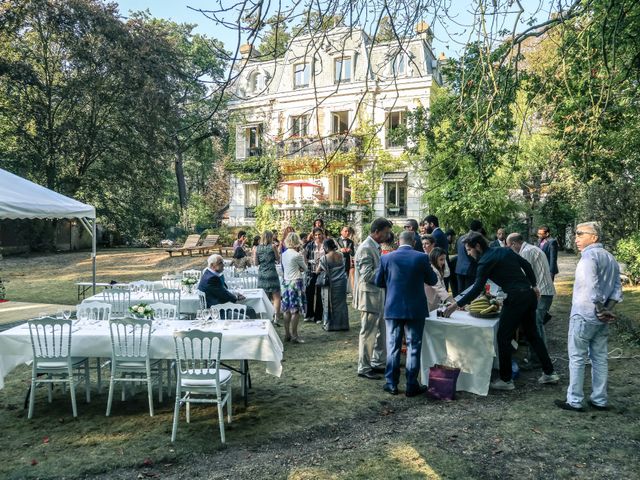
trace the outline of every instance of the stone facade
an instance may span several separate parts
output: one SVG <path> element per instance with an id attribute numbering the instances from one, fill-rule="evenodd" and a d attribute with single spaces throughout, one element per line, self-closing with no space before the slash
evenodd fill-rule
<path id="1" fill-rule="evenodd" d="M 356 147 L 357 139 L 350 135 L 364 122 L 374 125 L 381 144 L 391 155 L 400 156 L 405 144 L 393 136 L 394 129 L 406 123 L 406 112 L 420 106 L 428 108 L 432 91 L 441 83 L 439 65 L 431 49 L 431 31 L 424 25 L 420 33 L 401 42 L 374 43 L 363 31 L 337 27 L 320 39 L 302 36 L 295 39 L 284 57 L 265 62 L 251 56 L 250 49 L 245 49 L 229 108 L 230 118 L 236 119 L 236 162 L 243 162 L 249 157 L 262 155 L 265 145 L 275 145 L 278 159 L 296 156 L 310 159 L 329 154 L 337 149 L 345 152 Z M 350 200 L 349 174 L 336 175 L 330 167 L 317 176 L 300 176 L 291 171 L 275 196 L 280 204 L 297 204 L 312 200 L 348 204 Z M 385 175 L 381 186 L 373 202 L 374 216 L 386 216 L 395 221 L 423 217 L 424 209 L 412 172 L 390 172 Z M 227 222 L 232 225 L 249 225 L 253 223 L 253 208 L 260 200 L 256 182 L 246 182 L 232 175 L 230 182 L 231 199 Z"/>

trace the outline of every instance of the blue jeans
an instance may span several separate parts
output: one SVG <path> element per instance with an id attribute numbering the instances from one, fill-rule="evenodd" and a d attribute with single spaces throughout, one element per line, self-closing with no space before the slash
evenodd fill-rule
<path id="1" fill-rule="evenodd" d="M 402 341 L 402 333 L 404 329 L 407 347 L 406 366 L 406 375 L 407 379 L 406 390 L 408 392 L 416 391 L 420 386 L 417 380 L 420 368 L 420 358 L 424 327 L 424 319 L 417 320 L 409 319 L 385 319 L 387 335 L 387 361 L 385 375 L 386 383 L 394 388 L 398 386 L 400 374 L 400 364 Z"/>
<path id="2" fill-rule="evenodd" d="M 591 361 L 592 391 L 590 399 L 593 404 L 600 406 L 607 406 L 607 393 L 608 361 L 608 336 L 609 328 L 607 324 L 589 322 L 579 315 L 574 315 L 570 320 L 568 339 L 568 347 L 570 378 L 570 382 L 567 392 L 567 403 L 575 407 L 581 407 L 584 399 L 583 388 L 584 384 L 585 362 L 587 354 Z"/>

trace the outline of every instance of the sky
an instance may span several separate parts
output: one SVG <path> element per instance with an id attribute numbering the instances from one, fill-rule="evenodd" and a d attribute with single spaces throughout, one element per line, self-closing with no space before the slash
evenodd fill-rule
<path id="1" fill-rule="evenodd" d="M 224 6 L 237 4 L 237 0 L 115 0 L 119 7 L 120 14 L 124 17 L 128 16 L 129 11 L 149 10 L 153 17 L 168 19 L 180 23 L 189 23 L 196 24 L 195 32 L 220 40 L 225 44 L 225 48 L 229 51 L 235 51 L 237 44 L 236 31 L 217 24 L 193 9 L 216 9 L 221 1 Z M 430 23 L 434 32 L 433 49 L 434 53 L 444 52 L 448 57 L 459 56 L 462 50 L 461 45 L 469 40 L 469 25 L 473 23 L 473 13 L 469 11 L 469 5 L 474 2 L 466 0 L 443 0 L 443 4 L 448 4 L 448 11 L 450 20 L 446 20 L 446 27 L 433 19 L 433 13 L 427 13 L 424 20 Z M 527 10 L 520 20 L 520 25 L 517 31 L 524 30 L 528 18 L 535 17 L 538 22 L 548 19 L 549 14 L 541 5 L 547 4 L 551 0 L 526 0 L 522 3 Z M 513 13 L 496 19 L 495 30 L 502 28 L 512 29 L 515 17 Z M 556 0 L 564 3 L 568 0 Z M 277 0 L 270 3 L 277 5 Z"/>
<path id="2" fill-rule="evenodd" d="M 129 11 L 149 10 L 153 17 L 162 18 L 180 23 L 189 23 L 196 24 L 195 32 L 220 40 L 224 43 L 227 50 L 232 52 L 236 50 L 238 40 L 235 31 L 217 24 L 213 21 L 194 9 L 216 9 L 221 3 L 226 6 L 236 5 L 238 0 L 115 0 L 119 7 L 120 14 L 124 17 L 128 16 Z M 439 15 L 440 20 L 435 20 L 433 12 L 429 13 L 425 12 L 424 20 L 430 23 L 434 34 L 433 51 L 437 55 L 441 52 L 445 53 L 447 57 L 458 57 L 462 51 L 462 45 L 470 40 L 470 25 L 473 24 L 474 16 L 468 5 L 476 3 L 469 0 L 442 0 L 442 4 L 447 6 L 449 19 Z M 527 21 L 533 17 L 538 22 L 548 20 L 549 14 L 545 8 L 548 3 L 553 3 L 553 0 L 524 0 L 520 3 L 527 9 L 520 19 L 519 25 L 516 31 L 521 31 L 527 27 Z M 504 28 L 511 31 L 515 18 L 513 12 L 495 18 L 494 31 Z M 567 4 L 570 0 L 554 0 Z M 278 5 L 277 1 L 271 0 L 271 5 Z M 284 0 L 283 4 L 288 3 Z"/>

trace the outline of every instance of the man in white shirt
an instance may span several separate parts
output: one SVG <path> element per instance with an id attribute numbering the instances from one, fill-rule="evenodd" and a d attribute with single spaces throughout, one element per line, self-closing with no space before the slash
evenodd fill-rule
<path id="1" fill-rule="evenodd" d="M 538 288 L 540 289 L 540 297 L 538 300 L 536 312 L 536 326 L 539 335 L 546 345 L 546 338 L 544 328 L 544 319 L 550 308 L 554 297 L 556 293 L 551 275 L 548 261 L 546 256 L 540 248 L 526 242 L 521 234 L 517 233 L 511 233 L 506 240 L 507 246 L 517 253 L 531 264 L 536 278 Z"/>

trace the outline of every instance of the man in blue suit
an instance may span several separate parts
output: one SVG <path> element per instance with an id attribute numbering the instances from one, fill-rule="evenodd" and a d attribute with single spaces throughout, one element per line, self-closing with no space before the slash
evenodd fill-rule
<path id="1" fill-rule="evenodd" d="M 385 375 L 386 381 L 384 391 L 397 396 L 400 373 L 400 356 L 402 344 L 402 333 L 404 328 L 407 345 L 406 376 L 407 376 L 406 397 L 412 397 L 424 393 L 427 388 L 418 383 L 417 379 L 419 371 L 422 341 L 425 319 L 429 314 L 424 284 L 433 285 L 437 284 L 437 277 L 430 264 L 428 256 L 413 249 L 414 237 L 412 230 L 400 233 L 398 250 L 383 256 L 375 280 L 376 285 L 386 289 L 384 312 L 387 335 L 387 361 Z"/>
<path id="2" fill-rule="evenodd" d="M 238 303 L 246 298 L 241 294 L 235 294 L 229 290 L 223 276 L 224 264 L 223 257 L 217 254 L 213 254 L 208 259 L 208 268 L 204 271 L 197 288 L 205 293 L 206 297 L 207 308 L 217 304 L 228 303 Z M 257 314 L 253 308 L 247 307 L 246 314 L 248 318 L 257 318 Z"/>

